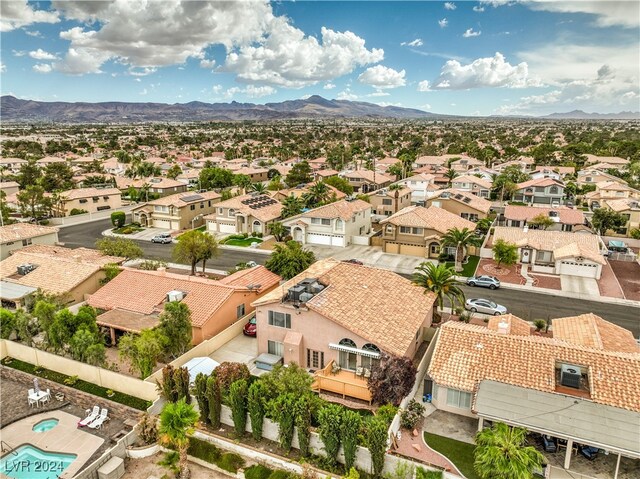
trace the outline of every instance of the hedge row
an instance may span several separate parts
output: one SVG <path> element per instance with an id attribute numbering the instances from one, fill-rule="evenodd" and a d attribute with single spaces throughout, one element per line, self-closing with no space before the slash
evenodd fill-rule
<path id="1" fill-rule="evenodd" d="M 214 445 L 206 441 L 193 437 L 192 436 L 189 440 L 188 454 L 197 458 L 213 464 L 224 470 L 234 474 L 241 468 L 244 466 L 245 462 L 243 458 L 237 454 L 228 452 L 224 453 Z"/>

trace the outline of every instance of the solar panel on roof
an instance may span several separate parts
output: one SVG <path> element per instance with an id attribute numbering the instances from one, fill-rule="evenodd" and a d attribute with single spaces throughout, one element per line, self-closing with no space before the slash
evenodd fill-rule
<path id="1" fill-rule="evenodd" d="M 202 200 L 204 199 L 202 196 L 198 195 L 188 195 L 190 196 L 186 196 L 179 198 L 184 202 L 190 202 Z"/>

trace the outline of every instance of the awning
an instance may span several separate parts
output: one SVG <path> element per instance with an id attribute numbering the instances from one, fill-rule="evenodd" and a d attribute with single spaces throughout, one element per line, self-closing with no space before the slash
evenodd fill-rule
<path id="1" fill-rule="evenodd" d="M 562 439 L 571 439 L 578 443 L 592 446 L 633 458 L 640 458 L 640 413 L 597 403 L 582 398 L 560 394 L 539 391 L 484 379 L 479 385 L 474 408 L 479 417 L 493 421 L 498 421 Z"/>
<path id="2" fill-rule="evenodd" d="M 219 366 L 218 362 L 208 357 L 197 357 L 190 360 L 181 367 L 186 367 L 189 372 L 190 379 L 190 383 L 194 383 L 196 377 L 200 372 L 208 376 Z"/>
<path id="3" fill-rule="evenodd" d="M 2 280 L 4 281 L 0 281 L 0 295 L 1 299 L 9 301 L 14 301 L 19 300 L 27 296 L 36 292 L 37 288 L 7 281 Z"/>
<path id="4" fill-rule="evenodd" d="M 359 354 L 359 355 L 376 359 L 380 359 L 380 353 L 369 351 L 337 344 L 330 343 L 328 348 L 335 350 L 351 353 Z"/>

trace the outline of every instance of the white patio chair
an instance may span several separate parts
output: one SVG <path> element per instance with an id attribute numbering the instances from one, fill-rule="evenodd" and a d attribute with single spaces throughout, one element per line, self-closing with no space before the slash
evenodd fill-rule
<path id="1" fill-rule="evenodd" d="M 100 416 L 88 425 L 89 428 L 96 429 L 100 429 L 105 421 L 109 419 L 108 416 L 108 410 L 105 408 L 103 408 L 100 413 Z"/>
<path id="2" fill-rule="evenodd" d="M 47 388 L 46 393 L 40 400 L 40 401 L 44 406 L 44 404 L 49 402 L 51 398 L 51 393 L 49 388 Z"/>
<path id="3" fill-rule="evenodd" d="M 98 405 L 94 406 L 92 411 L 88 410 L 85 412 L 88 414 L 87 417 L 78 422 L 78 427 L 82 427 L 86 426 L 90 424 L 97 419 L 100 413 L 100 409 Z"/>
<path id="4" fill-rule="evenodd" d="M 32 406 L 34 405 L 38 406 L 38 402 L 37 398 L 36 398 L 30 394 L 28 397 L 28 403 L 30 407 L 34 407 Z"/>

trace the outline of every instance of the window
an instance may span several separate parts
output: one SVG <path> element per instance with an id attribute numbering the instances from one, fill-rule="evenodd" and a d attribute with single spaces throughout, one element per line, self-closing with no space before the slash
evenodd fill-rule
<path id="1" fill-rule="evenodd" d="M 550 189 L 550 193 L 553 194 L 558 194 L 558 187 L 556 186 L 552 186 Z"/>
<path id="2" fill-rule="evenodd" d="M 274 341 L 268 340 L 268 354 L 270 354 L 282 357 L 283 355 L 283 343 Z"/>
<path id="3" fill-rule="evenodd" d="M 437 243 L 431 243 L 430 246 L 430 252 L 432 255 L 439 254 L 440 250 L 440 245 Z"/>
<path id="4" fill-rule="evenodd" d="M 208 203 L 208 207 L 211 207 L 211 200 L 209 200 Z"/>
<path id="5" fill-rule="evenodd" d="M 224 213 L 224 209 L 222 208 L 218 208 L 218 214 L 222 214 Z"/>
<path id="6" fill-rule="evenodd" d="M 331 224 L 330 219 L 320 218 L 312 218 L 311 221 L 312 224 L 321 224 L 327 226 Z"/>
<path id="7" fill-rule="evenodd" d="M 307 368 L 316 369 L 321 369 L 325 367 L 324 358 L 324 352 L 307 349 Z"/>
<path id="8" fill-rule="evenodd" d="M 400 233 L 418 235 L 423 233 L 423 228 L 407 227 L 401 226 L 400 229 Z"/>
<path id="9" fill-rule="evenodd" d="M 32 240 L 33 239 L 30 238 L 22 240 L 22 244 L 23 246 L 27 246 L 32 244 Z"/>
<path id="10" fill-rule="evenodd" d="M 344 224 L 343 220 L 337 218 L 335 226 L 336 230 L 341 231 L 344 229 Z"/>
<path id="11" fill-rule="evenodd" d="M 190 205 L 190 209 L 191 211 L 195 210 L 195 204 L 191 204 L 193 205 Z"/>
<path id="12" fill-rule="evenodd" d="M 545 188 L 543 187 L 535 187 L 535 191 L 538 192 L 544 192 Z"/>
<path id="13" fill-rule="evenodd" d="M 99 201 L 99 197 L 93 197 L 92 199 L 94 203 L 97 203 Z"/>
<path id="14" fill-rule="evenodd" d="M 201 202 L 200 205 L 200 209 L 203 209 L 205 205 L 204 206 L 204 202 Z"/>
<path id="15" fill-rule="evenodd" d="M 593 180 L 593 178 L 591 177 L 586 177 L 585 180 L 587 182 L 592 182 Z"/>
<path id="16" fill-rule="evenodd" d="M 237 306 L 237 317 L 238 319 L 244 316 L 245 314 L 245 305 L 244 303 Z"/>
<path id="17" fill-rule="evenodd" d="M 340 351 L 338 363 L 340 367 L 344 369 L 355 370 L 357 366 L 357 353 L 353 352 Z M 345 338 L 340 340 L 339 344 L 350 348 L 358 348 L 353 340 Z"/>
<path id="18" fill-rule="evenodd" d="M 518 220 L 511 220 L 511 226 L 514 227 L 519 227 L 521 226 L 521 222 Z"/>
<path id="19" fill-rule="evenodd" d="M 361 367 L 365 368 L 370 370 L 379 365 L 380 361 L 380 358 L 374 358 L 366 356 L 361 356 Z M 380 354 L 380 349 L 375 345 L 370 343 L 366 343 L 362 348 L 363 351 L 367 351 L 374 352 Z"/>
<path id="20" fill-rule="evenodd" d="M 108 201 L 109 200 L 109 196 L 103 196 L 104 201 Z"/>
<path id="21" fill-rule="evenodd" d="M 155 207 L 154 205 L 154 211 L 158 212 L 162 212 L 167 213 L 169 209 L 168 210 L 168 206 L 160 206 L 156 205 Z"/>
<path id="22" fill-rule="evenodd" d="M 80 199 L 79 202 L 81 204 L 87 203 L 89 201 L 86 199 Z"/>
<path id="23" fill-rule="evenodd" d="M 273 326 L 285 328 L 290 329 L 291 327 L 291 316 L 290 314 L 274 311 L 268 311 L 268 324 Z"/>
<path id="24" fill-rule="evenodd" d="M 112 208 L 108 205 L 105 205 L 97 207 L 97 211 L 101 211 L 110 209 Z"/>
<path id="25" fill-rule="evenodd" d="M 311 223 L 314 224 L 320 224 L 320 219 L 318 218 L 311 218 Z"/>
<path id="26" fill-rule="evenodd" d="M 536 262 L 541 263 L 550 263 L 552 260 L 552 251 L 542 251 L 538 250 L 536 256 Z"/>
<path id="27" fill-rule="evenodd" d="M 447 405 L 450 406 L 462 409 L 470 409 L 471 399 L 471 393 L 461 391 L 452 389 L 447 389 Z"/>
<path id="28" fill-rule="evenodd" d="M 235 210 L 232 208 L 230 208 L 228 212 L 228 216 L 231 217 L 235 216 Z"/>
<path id="29" fill-rule="evenodd" d="M 382 202 L 383 205 L 392 205 L 392 200 L 390 199 L 383 199 Z"/>

